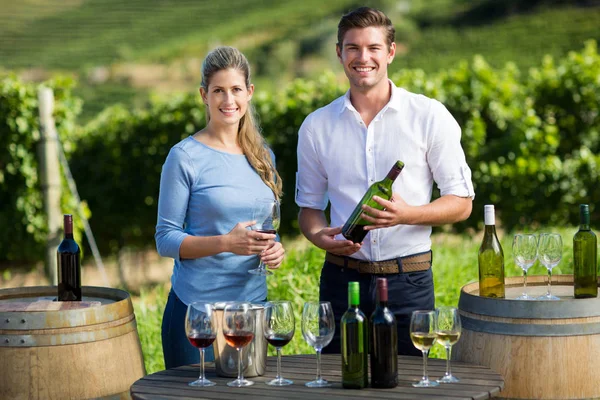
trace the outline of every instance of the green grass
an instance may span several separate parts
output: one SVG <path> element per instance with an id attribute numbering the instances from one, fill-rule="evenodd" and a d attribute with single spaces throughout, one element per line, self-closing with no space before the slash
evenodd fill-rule
<path id="1" fill-rule="evenodd" d="M 267 280 L 270 300 L 289 300 L 293 302 L 296 312 L 296 331 L 293 340 L 283 350 L 283 354 L 313 354 L 314 350 L 303 340 L 300 325 L 301 310 L 305 301 L 318 300 L 319 275 L 325 252 L 312 246 L 299 245 L 291 241 L 285 243 L 287 253 L 283 265 Z M 477 253 L 482 237 L 481 232 L 474 236 L 437 233 L 432 236 L 434 256 L 434 280 L 436 300 L 436 306 L 446 305 L 457 306 L 461 287 L 478 279 Z M 164 285 L 148 290 L 142 291 L 140 297 L 134 297 L 134 306 L 147 372 L 151 373 L 164 369 L 160 331 L 162 315 L 166 301 L 168 286 Z M 554 270 L 555 274 L 572 274 L 572 237 L 578 228 L 548 229 L 560 233 L 563 239 L 563 260 Z M 522 276 L 522 271 L 513 263 L 511 250 L 512 234 L 505 234 L 499 230 L 498 235 L 504 250 L 506 276 Z M 529 271 L 529 275 L 547 275 L 546 269 L 537 262 Z M 437 343 L 431 351 L 431 357 L 445 358 L 445 350 Z M 269 348 L 269 355 L 275 355 L 274 349 Z"/>

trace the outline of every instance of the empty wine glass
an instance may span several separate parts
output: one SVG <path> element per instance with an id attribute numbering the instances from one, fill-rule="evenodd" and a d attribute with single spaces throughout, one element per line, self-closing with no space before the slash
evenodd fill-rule
<path id="1" fill-rule="evenodd" d="M 211 345 L 214 341 L 216 337 L 217 326 L 215 319 L 214 307 L 211 303 L 195 302 L 188 305 L 185 320 L 185 329 L 186 335 L 191 344 L 199 349 L 200 353 L 200 374 L 197 380 L 189 383 L 189 386 L 214 386 L 216 383 L 205 378 L 204 364 L 205 348 Z"/>
<path id="2" fill-rule="evenodd" d="M 539 261 L 548 269 L 548 288 L 546 294 L 537 298 L 540 300 L 560 300 L 560 298 L 551 294 L 551 283 L 552 269 L 561 262 L 562 254 L 562 239 L 560 234 L 554 233 L 542 233 L 540 235 L 538 247 L 538 255 Z"/>
<path id="3" fill-rule="evenodd" d="M 251 229 L 261 233 L 276 234 L 280 224 L 280 208 L 278 200 L 267 198 L 260 198 L 254 200 L 253 216 L 253 220 L 257 222 L 251 227 Z M 261 260 L 258 267 L 247 271 L 251 274 L 265 276 L 274 274 L 273 272 L 267 269 L 265 265 Z"/>
<path id="4" fill-rule="evenodd" d="M 332 385 L 321 377 L 321 350 L 331 342 L 335 331 L 335 321 L 334 316 L 330 302 L 305 302 L 302 315 L 302 324 L 301 322 L 303 336 L 307 343 L 316 350 L 317 360 L 317 375 L 315 380 L 304 384 L 309 387 L 326 387 Z"/>
<path id="5" fill-rule="evenodd" d="M 410 335 L 414 346 L 418 349 L 422 351 L 423 357 L 423 376 L 419 382 L 411 384 L 415 387 L 426 387 L 439 386 L 438 382 L 429 380 L 427 372 L 427 364 L 428 354 L 436 339 L 436 315 L 435 311 L 425 311 L 419 310 L 413 312 L 411 316 L 410 327 Z"/>
<path id="6" fill-rule="evenodd" d="M 526 293 L 527 289 L 527 272 L 530 267 L 533 266 L 537 258 L 537 249 L 538 245 L 537 236 L 534 234 L 516 234 L 513 240 L 512 249 L 515 262 L 524 272 L 524 283 L 523 294 L 515 299 L 524 300 L 532 300 L 535 299 Z"/>
<path id="7" fill-rule="evenodd" d="M 226 304 L 223 315 L 223 333 L 226 343 L 237 350 L 238 354 L 238 376 L 236 380 L 227 383 L 228 386 L 238 387 L 254 385 L 254 382 L 243 379 L 242 360 L 242 349 L 252 341 L 254 337 L 254 315 L 252 311 L 252 305 L 247 302 L 236 302 Z"/>
<path id="8" fill-rule="evenodd" d="M 265 384 L 275 386 L 285 386 L 294 383 L 291 380 L 285 379 L 281 376 L 281 349 L 291 341 L 294 335 L 295 329 L 295 321 L 293 309 L 291 302 L 287 301 L 272 301 L 265 304 L 264 321 L 264 336 L 269 343 L 277 349 L 277 374 L 275 378 Z"/>
<path id="9" fill-rule="evenodd" d="M 443 306 L 436 309 L 437 326 L 436 335 L 436 341 L 440 344 L 445 347 L 447 356 L 446 367 L 446 371 L 443 377 L 436 381 L 440 383 L 454 383 L 459 382 L 459 379 L 452 375 L 450 363 L 451 363 L 451 348 L 459 340 L 461 333 L 461 320 L 457 309 L 454 307 Z"/>

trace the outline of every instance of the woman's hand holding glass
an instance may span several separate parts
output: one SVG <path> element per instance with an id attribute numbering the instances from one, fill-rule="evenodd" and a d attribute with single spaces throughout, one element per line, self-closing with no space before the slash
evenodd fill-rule
<path id="1" fill-rule="evenodd" d="M 223 317 L 223 333 L 226 343 L 237 350 L 238 354 L 238 376 L 236 380 L 227 383 L 228 386 L 239 387 L 254 385 L 254 382 L 243 379 L 242 360 L 242 349 L 252 341 L 254 337 L 254 315 L 252 312 L 252 305 L 247 302 L 236 302 L 227 304 L 224 310 Z"/>
<path id="2" fill-rule="evenodd" d="M 552 233 L 542 233 L 540 235 L 538 247 L 538 258 L 541 264 L 545 266 L 548 271 L 548 288 L 546 294 L 537 298 L 540 300 L 560 300 L 560 298 L 551 294 L 551 283 L 552 269 L 561 262 L 562 254 L 562 239 L 560 234 Z"/>
<path id="3" fill-rule="evenodd" d="M 524 272 L 524 291 L 522 295 L 516 298 L 519 300 L 532 300 L 535 299 L 526 293 L 527 287 L 527 272 L 530 267 L 534 265 L 537 258 L 538 240 L 536 234 L 516 234 L 513 240 L 512 249 L 515 262 Z"/>
<path id="4" fill-rule="evenodd" d="M 269 343 L 277 349 L 277 374 L 275 378 L 265 384 L 275 386 L 282 386 L 291 385 L 293 381 L 285 379 L 281 376 L 281 348 L 289 343 L 293 338 L 295 330 L 295 319 L 292 304 L 288 301 L 275 301 L 266 303 L 264 317 L 264 336 Z"/>
<path id="5" fill-rule="evenodd" d="M 461 334 L 461 322 L 458 310 L 454 307 L 445 306 L 436 309 L 437 326 L 436 335 L 436 339 L 438 343 L 445 347 L 447 356 L 446 367 L 446 371 L 443 377 L 436 381 L 440 383 L 454 383 L 459 382 L 459 379 L 452 375 L 450 363 L 451 355 L 451 349 L 454 344 L 458 342 Z"/>
<path id="6" fill-rule="evenodd" d="M 317 358 L 317 375 L 315 380 L 304 384 L 309 387 L 322 387 L 331 386 L 321 375 L 321 350 L 331 342 L 335 331 L 335 320 L 330 302 L 305 302 L 302 315 L 302 324 L 301 322 L 303 336 L 307 343 L 316 350 Z"/>
<path id="7" fill-rule="evenodd" d="M 250 228 L 254 231 L 266 234 L 276 234 L 280 224 L 280 209 L 279 202 L 274 199 L 260 198 L 262 199 L 255 199 L 253 211 L 253 220 L 257 222 Z M 249 273 L 264 276 L 273 274 L 274 273 L 267 269 L 261 256 L 258 268 L 249 270 Z M 280 246 L 279 246 L 267 255 L 273 255 L 274 251 L 279 250 Z"/>
<path id="8" fill-rule="evenodd" d="M 413 311 L 410 323 L 410 335 L 414 346 L 418 349 L 422 351 L 423 357 L 423 376 L 418 383 L 413 383 L 413 387 L 426 387 L 439 386 L 438 382 L 429 380 L 427 369 L 427 360 L 429 351 L 433 345 L 437 337 L 436 332 L 437 328 L 435 311 Z"/>
<path id="9" fill-rule="evenodd" d="M 214 306 L 209 303 L 196 302 L 189 305 L 186 313 L 185 322 L 185 331 L 189 341 L 195 347 L 199 348 L 200 354 L 200 374 L 197 380 L 189 383 L 190 386 L 214 386 L 215 383 L 205 378 L 204 367 L 204 354 L 205 348 L 211 345 L 214 341 L 216 337 L 217 326 L 215 319 Z"/>

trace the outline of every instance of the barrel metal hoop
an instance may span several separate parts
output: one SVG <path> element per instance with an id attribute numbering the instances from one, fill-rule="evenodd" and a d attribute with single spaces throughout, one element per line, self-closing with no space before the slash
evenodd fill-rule
<path id="1" fill-rule="evenodd" d="M 576 324 L 515 324 L 487 321 L 480 320 L 461 315 L 461 323 L 463 329 L 477 332 L 502 335 L 543 337 L 550 336 L 571 336 L 594 335 L 600 334 L 600 323 Z"/>
<path id="2" fill-rule="evenodd" d="M 20 335 L 0 334 L 0 347 L 32 347 L 55 346 L 69 345 L 101 341 L 121 336 L 136 330 L 137 325 L 133 313 L 124 323 L 114 326 L 107 327 L 103 329 L 90 330 L 66 333 Z"/>

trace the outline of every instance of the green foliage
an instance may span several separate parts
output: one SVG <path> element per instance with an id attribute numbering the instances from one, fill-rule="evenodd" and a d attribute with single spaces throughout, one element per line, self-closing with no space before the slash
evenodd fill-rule
<path id="1" fill-rule="evenodd" d="M 146 288 L 141 290 L 139 297 L 132 297 L 136 319 L 138 333 L 142 349 L 146 371 L 148 374 L 165 369 L 162 347 L 161 327 L 162 319 L 168 296 L 168 292 L 163 285 L 159 285 L 152 288 Z"/>
<path id="2" fill-rule="evenodd" d="M 0 80 L 0 206 L 0 225 L 6 228 L 0 234 L 0 252 L 3 260 L 18 261 L 29 261 L 43 259 L 47 231 L 47 219 L 42 199 L 42 189 L 38 171 L 38 163 L 37 150 L 40 138 L 37 91 L 39 86 L 23 82 L 13 75 Z M 70 94 L 74 83 L 71 79 L 58 77 L 42 85 L 54 89 L 55 103 L 54 117 L 58 133 L 66 154 L 72 152 L 76 140 L 74 121 L 80 109 L 80 101 Z M 64 213 L 75 213 L 76 205 L 63 178 L 62 185 L 61 205 Z M 76 230 L 82 226 L 76 217 Z"/>

